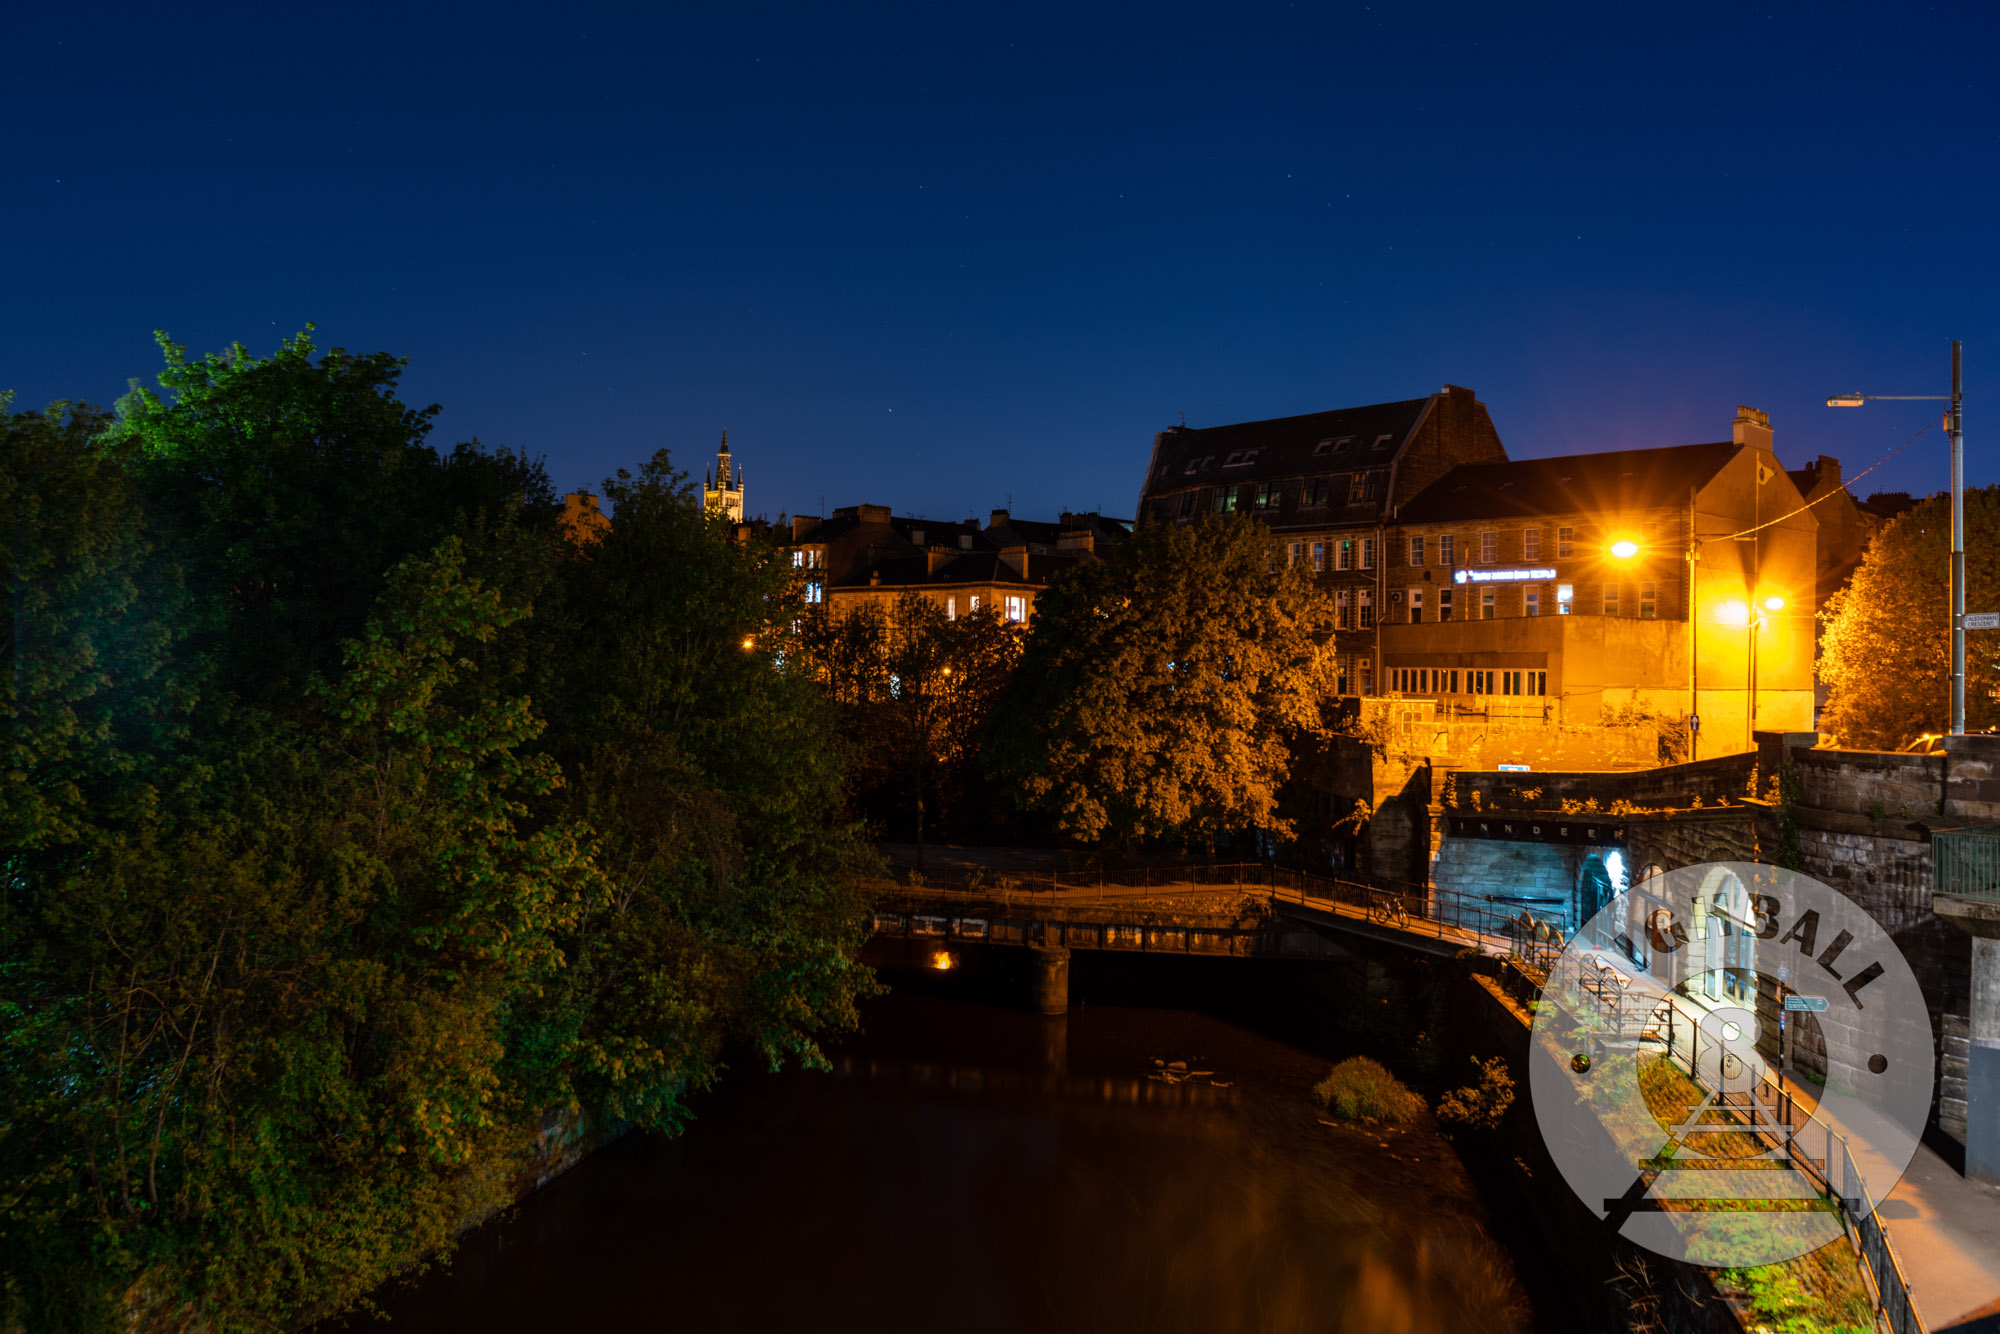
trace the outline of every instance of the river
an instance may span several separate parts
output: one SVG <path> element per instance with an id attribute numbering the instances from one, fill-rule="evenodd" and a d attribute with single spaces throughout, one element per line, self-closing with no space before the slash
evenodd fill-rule
<path id="1" fill-rule="evenodd" d="M 1204 1013 L 1087 1005 L 1058 1020 L 936 995 L 891 995 L 866 1004 L 866 1031 L 832 1048 L 833 1074 L 738 1075 L 697 1102 L 697 1118 L 680 1138 L 633 1134 L 599 1152 L 510 1213 L 467 1236 L 452 1264 L 383 1295 L 390 1331 L 702 1330 L 807 1331 L 1366 1331 L 1370 1334 L 1530 1330 L 1534 1323 L 1519 1279 L 1459 1161 L 1433 1130 L 1381 1131 L 1324 1124 L 1306 1096 L 1327 1062 Z"/>

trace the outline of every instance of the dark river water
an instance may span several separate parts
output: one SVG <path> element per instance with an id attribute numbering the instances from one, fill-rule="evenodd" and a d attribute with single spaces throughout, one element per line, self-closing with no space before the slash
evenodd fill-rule
<path id="1" fill-rule="evenodd" d="M 1211 1017 L 1184 1011 L 1088 1006 L 1057 1019 L 930 996 L 890 996 L 866 1006 L 866 1032 L 833 1049 L 833 1075 L 738 1076 L 697 1103 L 698 1118 L 680 1138 L 628 1135 L 465 1241 L 452 1265 L 384 1295 L 391 1331 L 706 1330 L 786 1331 L 1348 1331 L 1371 1334 L 1528 1330 L 1534 1325 L 1519 1279 L 1460 1163 L 1433 1131 L 1383 1132 L 1323 1124 L 1305 1095 L 1327 1062 Z M 1171 1084 L 1154 1076 L 1173 1060 L 1210 1074 Z"/>

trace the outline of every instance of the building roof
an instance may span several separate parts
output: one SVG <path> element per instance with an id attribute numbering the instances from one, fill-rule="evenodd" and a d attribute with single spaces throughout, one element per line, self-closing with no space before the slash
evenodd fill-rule
<path id="1" fill-rule="evenodd" d="M 966 551 L 931 571 L 927 555 L 884 559 L 832 582 L 831 589 L 878 588 L 909 588 L 966 585 L 1016 585 L 1030 589 L 1045 586 L 1056 572 L 1076 565 L 1083 557 L 1072 554 L 1041 554 L 1029 556 L 1027 578 L 996 551 Z"/>
<path id="2" fill-rule="evenodd" d="M 1705 485 L 1743 447 L 1732 441 L 1457 466 L 1401 507 L 1396 517 L 1400 522 L 1414 523 L 1596 512 L 1613 512 L 1686 505 L 1691 488 Z"/>
<path id="3" fill-rule="evenodd" d="M 1158 437 L 1156 461 L 1147 492 L 1168 491 L 1191 485 L 1222 484 L 1244 479 L 1387 465 L 1421 419 L 1430 397 L 1273 419 L 1202 428 L 1170 427 Z"/>

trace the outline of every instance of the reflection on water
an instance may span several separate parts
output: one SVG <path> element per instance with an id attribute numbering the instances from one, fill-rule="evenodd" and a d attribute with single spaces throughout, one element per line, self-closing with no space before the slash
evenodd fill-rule
<path id="1" fill-rule="evenodd" d="M 1509 1331 L 1529 1328 L 1522 1292 L 1457 1162 L 1432 1135 L 1323 1126 L 1304 1096 L 1321 1062 L 1216 1020 L 1184 1012 L 1086 1007 L 1061 1020 L 928 998 L 889 997 L 867 1009 L 868 1032 L 834 1053 L 834 1075 L 742 1079 L 700 1103 L 700 1118 L 680 1140 L 634 1135 L 593 1157 L 509 1217 L 468 1237 L 453 1267 L 389 1298 L 392 1330 L 686 1329 L 691 1330 L 1162 1330 Z M 1162 1063 L 1213 1074 L 1168 1083 Z"/>

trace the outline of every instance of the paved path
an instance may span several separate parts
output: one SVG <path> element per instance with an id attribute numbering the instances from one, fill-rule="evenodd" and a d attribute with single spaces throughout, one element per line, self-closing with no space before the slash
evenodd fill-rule
<path id="1" fill-rule="evenodd" d="M 1928 1148 L 1921 1145 L 1901 1181 L 1877 1211 L 1889 1232 L 1903 1266 L 1917 1308 L 1932 1334 L 2000 1334 L 2000 1189 L 1966 1179 Z"/>

